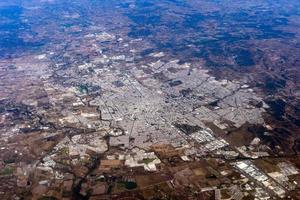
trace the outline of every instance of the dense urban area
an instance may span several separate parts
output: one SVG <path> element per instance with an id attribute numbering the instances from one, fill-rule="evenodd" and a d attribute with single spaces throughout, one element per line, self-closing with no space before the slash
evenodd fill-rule
<path id="1" fill-rule="evenodd" d="M 12 0 L 0 2 L 0 199 L 7 200 L 82 200 L 130 200 L 237 200 L 300 199 L 300 68 L 300 2 L 296 0 L 216 0 L 210 1 L 198 0 Z"/>

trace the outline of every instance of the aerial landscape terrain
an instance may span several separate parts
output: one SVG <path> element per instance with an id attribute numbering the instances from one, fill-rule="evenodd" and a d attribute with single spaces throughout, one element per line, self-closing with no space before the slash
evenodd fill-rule
<path id="1" fill-rule="evenodd" d="M 237 200 L 300 199 L 300 0 L 0 0 L 0 200 L 186 200 Z"/>

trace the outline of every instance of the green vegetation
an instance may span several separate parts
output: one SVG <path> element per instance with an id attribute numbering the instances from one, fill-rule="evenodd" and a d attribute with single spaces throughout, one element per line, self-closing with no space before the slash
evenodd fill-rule
<path id="1" fill-rule="evenodd" d="M 116 184 L 116 188 L 119 190 L 123 190 L 125 187 L 125 186 L 124 182 L 117 182 Z"/>
<path id="2" fill-rule="evenodd" d="M 154 158 L 146 158 L 141 161 L 145 164 L 148 164 L 154 161 L 156 159 Z"/>
<path id="3" fill-rule="evenodd" d="M 68 147 L 64 147 L 58 151 L 58 155 L 66 157 L 67 156 L 69 156 L 69 148 Z"/>
<path id="4" fill-rule="evenodd" d="M 120 181 L 122 182 L 118 182 L 116 186 L 119 190 L 120 189 L 124 188 L 128 190 L 131 190 L 137 188 L 137 184 L 135 182 L 131 181 Z"/>
<path id="5" fill-rule="evenodd" d="M 90 158 L 89 160 L 89 158 L 85 156 L 86 157 L 81 158 L 80 160 L 83 166 L 84 165 L 90 165 L 92 162 Z"/>
<path id="6" fill-rule="evenodd" d="M 13 174 L 14 170 L 13 169 L 9 167 L 6 167 L 0 171 L 0 175 L 9 175 Z"/>
<path id="7" fill-rule="evenodd" d="M 111 194 L 113 186 L 110 185 L 107 191 L 108 194 Z"/>
<path id="8" fill-rule="evenodd" d="M 95 73 L 95 70 L 93 68 L 89 67 L 88 70 L 90 73 Z"/>
<path id="9" fill-rule="evenodd" d="M 15 157 L 11 157 L 4 159 L 4 163 L 7 164 L 15 163 L 16 159 L 15 161 Z"/>
<path id="10" fill-rule="evenodd" d="M 127 181 L 126 183 L 125 181 L 125 188 L 129 190 L 134 189 L 138 186 L 137 185 L 136 183 L 131 181 Z"/>
<path id="11" fill-rule="evenodd" d="M 77 89 L 78 89 L 80 93 L 84 93 L 87 94 L 89 92 L 88 87 L 88 86 L 84 84 L 80 84 L 82 85 L 79 85 Z"/>

